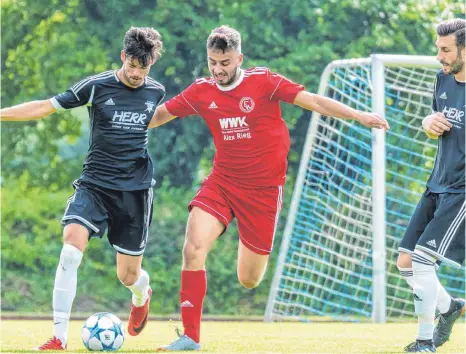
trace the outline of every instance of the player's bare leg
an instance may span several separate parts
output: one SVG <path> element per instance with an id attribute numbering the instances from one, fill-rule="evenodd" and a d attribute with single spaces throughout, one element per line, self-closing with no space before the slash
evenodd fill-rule
<path id="1" fill-rule="evenodd" d="M 411 288 L 413 288 L 414 284 L 413 276 L 412 261 L 412 257 L 410 253 L 400 251 L 398 257 L 397 262 L 397 266 L 400 273 L 406 281 Z"/>
<path id="2" fill-rule="evenodd" d="M 185 242 L 183 249 L 183 270 L 196 271 L 201 270 L 205 270 L 205 263 L 208 253 L 214 242 L 223 232 L 225 229 L 225 225 L 212 215 L 201 209 L 195 206 L 194 206 L 190 213 L 188 218 Z"/>
<path id="3" fill-rule="evenodd" d="M 159 347 L 156 351 L 200 350 L 200 325 L 202 313 L 202 307 L 207 287 L 207 280 L 205 268 L 205 261 L 212 245 L 217 238 L 223 233 L 225 226 L 212 215 L 197 207 L 193 207 L 191 211 L 188 219 L 185 242 L 183 250 L 183 265 L 181 279 L 181 285 L 180 298 L 182 319 L 184 328 L 184 334 L 179 336 L 177 340 L 167 346 Z"/>
<path id="4" fill-rule="evenodd" d="M 146 271 L 141 268 L 143 256 L 133 256 L 120 253 L 117 253 L 117 275 L 119 279 L 132 293 L 132 304 L 128 322 L 128 333 L 132 336 L 136 336 L 140 334 L 145 327 L 148 321 L 150 301 L 152 293 L 152 290 L 149 285 L 149 276 Z"/>
<path id="5" fill-rule="evenodd" d="M 254 252 L 249 249 L 240 241 L 238 249 L 238 256 L 237 275 L 240 282 L 245 288 L 251 289 L 257 287 L 260 283 L 265 273 L 267 266 L 269 255 L 261 255 Z"/>
<path id="6" fill-rule="evenodd" d="M 76 294 L 77 280 L 77 271 L 82 259 L 83 253 L 88 243 L 89 232 L 83 225 L 71 223 L 64 227 L 64 244 L 61 252 L 59 264 L 57 268 L 53 293 L 54 336 L 44 344 L 35 350 L 62 350 L 66 349 L 68 326 L 73 301 Z"/>

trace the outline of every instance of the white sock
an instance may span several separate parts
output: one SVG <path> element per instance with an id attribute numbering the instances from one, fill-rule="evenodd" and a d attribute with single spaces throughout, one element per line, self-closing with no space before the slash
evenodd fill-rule
<path id="1" fill-rule="evenodd" d="M 53 292 L 53 306 L 54 328 L 54 334 L 56 338 L 60 339 L 63 345 L 65 345 L 67 341 L 68 323 L 74 298 L 76 294 L 77 280 L 77 270 L 83 257 L 83 253 L 75 247 L 69 244 L 64 244 L 61 252 L 59 264 L 57 268 Z"/>
<path id="2" fill-rule="evenodd" d="M 414 290 L 413 288 L 414 297 L 415 311 L 418 316 L 418 334 L 417 339 L 422 340 L 432 340 L 435 324 L 434 325 L 436 302 L 437 304 L 438 290 L 438 281 L 435 269 L 435 258 L 424 252 L 416 249 L 413 255 Z"/>
<path id="3" fill-rule="evenodd" d="M 440 282 L 437 276 L 436 276 L 438 284 L 438 296 L 437 300 L 436 307 L 442 314 L 447 312 L 449 310 L 451 303 L 451 296 L 447 292 Z M 403 268 L 398 266 L 400 273 L 406 281 L 411 288 L 414 288 L 413 268 Z"/>
<path id="4" fill-rule="evenodd" d="M 148 298 L 149 280 L 149 276 L 147 272 L 141 268 L 139 277 L 133 285 L 127 287 L 132 293 L 132 302 L 136 307 L 140 307 L 144 305 Z"/>
<path id="5" fill-rule="evenodd" d="M 437 308 L 439 312 L 443 314 L 449 311 L 452 299 L 452 298 L 445 289 L 442 285 L 437 276 L 438 288 Z"/>
<path id="6" fill-rule="evenodd" d="M 406 281 L 411 288 L 414 288 L 413 269 L 411 268 L 403 268 L 399 266 L 398 265 L 398 269 L 401 275 Z"/>

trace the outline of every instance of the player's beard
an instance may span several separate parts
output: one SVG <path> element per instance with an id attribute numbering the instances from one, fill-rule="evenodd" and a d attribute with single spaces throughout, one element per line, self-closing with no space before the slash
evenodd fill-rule
<path id="1" fill-rule="evenodd" d="M 143 78 L 142 80 L 138 80 L 129 76 L 126 71 L 125 67 L 123 65 L 123 76 L 124 76 L 126 81 L 133 87 L 140 87 L 143 82 Z"/>
<path id="2" fill-rule="evenodd" d="M 461 57 L 460 53 L 458 53 L 457 59 L 450 63 L 447 63 L 443 61 L 441 61 L 441 64 L 447 64 L 450 70 L 449 70 L 448 74 L 453 75 L 455 75 L 459 73 L 463 70 L 464 64 L 464 62 Z"/>
<path id="3" fill-rule="evenodd" d="M 217 82 L 218 85 L 223 86 L 228 86 L 235 82 L 239 76 L 240 69 L 238 65 L 232 72 L 233 73 L 229 80 L 225 83 L 219 83 Z"/>

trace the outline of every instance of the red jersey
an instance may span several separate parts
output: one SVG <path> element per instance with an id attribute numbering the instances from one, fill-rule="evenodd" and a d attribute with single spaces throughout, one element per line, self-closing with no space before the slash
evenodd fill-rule
<path id="1" fill-rule="evenodd" d="M 298 92 L 304 90 L 303 86 L 297 84 L 278 74 L 271 72 L 268 68 L 259 67 L 241 70 L 239 79 L 231 85 L 226 87 L 218 86 L 212 77 L 198 79 L 181 93 L 165 103 L 167 109 L 171 114 L 182 118 L 191 115 L 199 115 L 204 119 L 211 132 L 216 149 L 212 175 L 235 184 L 258 187 L 283 185 L 286 177 L 287 163 L 287 157 L 290 146 L 290 140 L 289 133 L 280 111 L 280 100 L 292 104 Z"/>

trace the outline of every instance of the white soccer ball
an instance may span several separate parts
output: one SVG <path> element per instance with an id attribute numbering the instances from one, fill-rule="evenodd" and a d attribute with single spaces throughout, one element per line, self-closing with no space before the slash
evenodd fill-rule
<path id="1" fill-rule="evenodd" d="M 93 315 L 88 318 L 82 328 L 81 336 L 85 347 L 91 351 L 116 351 L 123 345 L 124 339 L 124 329 L 122 321 L 118 317 L 111 313 L 107 312 L 101 312 Z"/>

